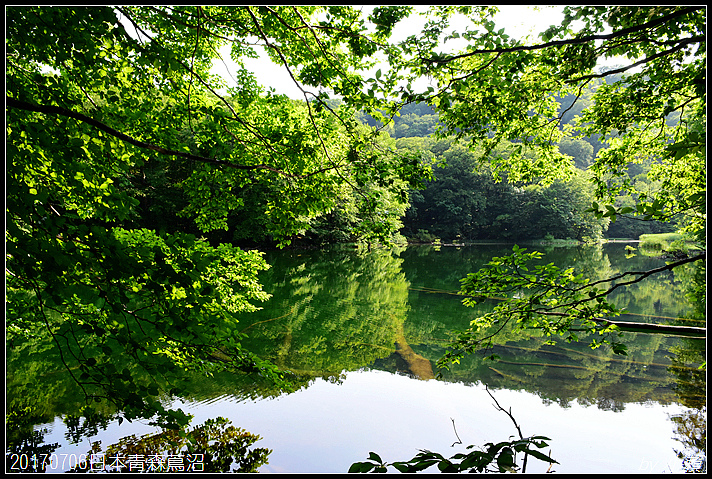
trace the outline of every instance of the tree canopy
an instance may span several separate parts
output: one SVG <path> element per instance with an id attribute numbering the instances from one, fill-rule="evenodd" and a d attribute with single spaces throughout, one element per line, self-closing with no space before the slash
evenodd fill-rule
<path id="1" fill-rule="evenodd" d="M 163 423 L 186 422 L 182 413 L 164 410 L 157 393 L 177 391 L 185 368 L 210 372 L 228 367 L 282 379 L 281 373 L 241 347 L 233 314 L 254 309 L 265 297 L 256 274 L 267 266 L 259 252 L 240 249 L 214 234 L 238 223 L 284 245 L 310 228 L 339 224 L 346 236 L 385 241 L 398 228 L 410 188 L 419 188 L 432 176 L 419 154 L 398 150 L 382 136 L 382 129 L 406 104 L 425 103 L 439 116 L 418 128 L 463 141 L 488 162 L 495 179 L 549 183 L 573 175 L 573 140 L 560 149 L 559 139 L 599 136 L 607 142 L 594 158 L 586 157 L 597 197 L 589 212 L 612 221 L 621 215 L 667 220 L 674 218 L 704 246 L 706 218 L 705 175 L 706 92 L 705 7 L 566 7 L 564 21 L 545 30 L 536 42 L 514 38 L 494 25 L 494 7 L 437 6 L 427 9 L 423 30 L 402 40 L 391 39 L 395 27 L 418 14 L 412 7 L 376 6 L 368 16 L 349 6 L 224 7 L 220 6 L 125 6 L 117 7 L 7 7 L 6 12 L 6 280 L 8 337 L 43 337 L 58 350 L 67 369 L 91 401 L 111 401 L 129 418 L 157 414 Z M 299 101 L 265 90 L 245 65 L 259 44 L 287 72 L 304 96 Z M 497 290 L 522 272 L 522 249 L 467 281 L 463 292 L 474 294 Z M 591 314 L 615 314 L 603 292 L 573 299 L 576 306 L 560 312 L 564 324 L 595 319 Z M 534 285 L 551 278 L 546 300 L 569 289 L 585 294 L 585 279 L 548 268 L 522 278 Z M 210 72 L 225 44 L 237 66 L 230 84 Z M 135 359 L 135 367 L 154 372 L 151 384 L 137 383 L 131 367 L 118 368 L 110 356 L 119 351 Z M 660 184 L 653 192 L 624 174 L 631 164 L 651 162 L 649 177 Z M 586 87 L 596 84 L 572 126 L 563 127 L 562 117 L 573 110 Z M 599 58 L 621 55 L 627 63 L 610 71 L 597 68 Z M 517 305 L 523 323 L 543 318 L 531 303 Z M 465 39 L 467 47 L 453 54 L 442 47 L 453 38 Z M 356 114 L 373 117 L 380 125 L 360 125 Z M 464 30 L 452 31 L 454 17 L 469 22 Z M 419 91 L 417 79 L 431 78 L 430 86 Z M 559 111 L 561 98 L 573 98 L 565 112 Z M 614 203 L 622 194 L 632 199 L 628 205 Z M 594 82 L 621 74 L 618 82 Z M 329 96 L 342 100 L 337 108 Z"/>

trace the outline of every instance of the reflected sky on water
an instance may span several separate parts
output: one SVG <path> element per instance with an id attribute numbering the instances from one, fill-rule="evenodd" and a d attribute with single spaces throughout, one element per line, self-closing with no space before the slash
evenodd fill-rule
<path id="1" fill-rule="evenodd" d="M 272 267 L 261 279 L 273 297 L 263 310 L 240 319 L 249 337 L 244 344 L 249 350 L 301 375 L 299 390 L 290 394 L 252 387 L 233 375 L 198 379 L 175 405 L 194 415 L 193 426 L 222 415 L 233 424 L 263 438 L 254 445 L 273 450 L 261 472 L 346 472 L 352 463 L 366 460 L 372 450 L 388 462 L 407 461 L 424 448 L 448 456 L 467 451 L 466 446 L 516 439 L 517 431 L 507 414 L 496 410 L 483 384 L 487 384 L 501 406 L 511 411 L 525 436 L 538 435 L 552 438 L 545 452 L 560 462 L 551 468 L 558 473 L 608 473 L 683 472 L 676 450 L 683 450 L 671 417 L 693 413 L 678 400 L 677 382 L 680 378 L 670 372 L 670 349 L 679 343 L 666 337 L 639 334 L 630 336 L 630 357 L 614 357 L 604 348 L 593 351 L 585 343 L 546 345 L 544 339 L 514 332 L 495 344 L 502 360 L 493 363 L 484 360 L 482 354 L 472 355 L 444 376 L 446 380 L 421 380 L 403 373 L 404 347 L 411 356 L 432 364 L 443 354 L 451 330 L 465 327 L 479 312 L 461 305 L 456 292 L 459 280 L 493 256 L 511 253 L 511 246 L 490 245 L 456 249 L 410 248 L 393 253 L 381 250 L 370 253 L 347 251 L 282 251 L 267 255 Z M 624 268 L 646 269 L 661 261 L 642 257 L 629 258 L 623 246 L 548 250 L 545 259 L 610 276 Z M 640 315 L 675 316 L 685 313 L 683 280 L 669 275 L 658 282 L 629 289 L 618 298 Z M 156 431 L 143 423 L 111 422 L 107 429 L 77 445 L 67 445 L 65 424 L 59 418 L 46 426 L 45 442 L 62 444 L 54 453 L 59 458 L 86 453 L 97 438 L 105 447 L 130 434 L 142 435 Z M 526 472 L 546 472 L 549 465 L 531 458 Z"/>
<path id="2" fill-rule="evenodd" d="M 312 385 L 295 393 L 270 399 L 244 400 L 229 396 L 183 404 L 196 424 L 217 416 L 227 417 L 236 425 L 262 437 L 255 446 L 273 449 L 268 464 L 261 467 L 260 472 L 345 472 L 352 463 L 366 460 L 370 451 L 375 451 L 387 462 L 409 460 L 421 449 L 436 451 L 448 457 L 459 452 L 466 452 L 466 445 L 508 440 L 517 433 L 512 421 L 502 412 L 495 409 L 494 403 L 482 385 L 453 384 L 434 380 L 424 381 L 383 371 L 348 372 L 339 384 L 316 378 Z M 555 403 L 547 405 L 535 394 L 514 390 L 492 390 L 493 394 L 502 407 L 510 410 L 525 435 L 542 435 L 552 438 L 545 452 L 560 462 L 551 468 L 558 473 L 657 473 L 682 472 L 674 450 L 681 447 L 674 439 L 669 415 L 681 413 L 688 409 L 676 404 L 626 404 L 624 411 L 615 412 L 573 403 L 566 409 Z M 146 434 L 154 429 L 138 424 L 119 426 L 115 422 L 101 435 L 103 444 L 109 444 L 128 434 Z M 62 441 L 65 427 L 58 421 L 46 438 L 47 442 Z M 86 452 L 88 441 L 77 447 L 63 447 L 54 452 L 58 455 Z M 546 472 L 548 464 L 530 459 L 526 472 Z M 460 437 L 462 444 L 454 444 Z"/>

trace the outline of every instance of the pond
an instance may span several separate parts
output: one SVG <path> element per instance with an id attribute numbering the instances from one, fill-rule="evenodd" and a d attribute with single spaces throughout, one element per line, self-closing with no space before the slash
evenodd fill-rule
<path id="1" fill-rule="evenodd" d="M 296 391 L 289 393 L 233 375 L 194 378 L 193 387 L 174 403 L 194 416 L 194 425 L 219 416 L 262 438 L 254 446 L 273 450 L 259 472 L 346 472 L 352 463 L 366 460 L 372 450 L 388 462 L 405 461 L 425 448 L 449 457 L 473 445 L 509 440 L 518 435 L 511 418 L 494 407 L 494 399 L 513 416 L 525 436 L 539 435 L 551 438 L 545 452 L 559 462 L 550 469 L 561 473 L 595 473 L 684 472 L 701 460 L 700 440 L 706 433 L 705 375 L 697 370 L 697 359 L 704 356 L 705 341 L 638 333 L 625 333 L 628 356 L 613 355 L 607 348 L 591 349 L 586 341 L 572 343 L 510 330 L 500 335 L 490 351 L 470 355 L 448 371 L 434 366 L 455 334 L 493 305 L 462 306 L 458 280 L 483 266 L 491 257 L 511 253 L 511 245 L 494 245 L 414 246 L 389 250 L 358 251 L 346 248 L 270 251 L 265 256 L 272 267 L 260 276 L 266 290 L 273 295 L 261 311 L 242 316 L 240 324 L 247 338 L 242 345 L 301 378 Z M 92 441 L 111 444 L 128 435 L 155 432 L 148 424 L 110 422 L 97 429 L 78 432 L 66 418 L 82 405 L 77 392 L 40 362 L 50 360 L 40 352 L 19 359 L 8 354 L 8 368 L 24 371 L 8 376 L 8 395 L 15 394 L 33 380 L 51 392 L 53 420 L 35 425 L 38 441 L 54 445 L 56 471 L 69 469 L 70 456 L 88 452 Z M 615 304 L 628 310 L 625 320 L 646 322 L 688 317 L 693 313 L 685 296 L 690 270 L 627 286 L 615 295 Z M 601 279 L 626 270 L 642 271 L 665 264 L 662 259 L 644 256 L 619 244 L 569 247 L 539 246 L 545 260 Z M 526 472 L 546 472 L 550 465 L 530 459 Z M 485 358 L 494 352 L 500 357 L 496 362 Z"/>

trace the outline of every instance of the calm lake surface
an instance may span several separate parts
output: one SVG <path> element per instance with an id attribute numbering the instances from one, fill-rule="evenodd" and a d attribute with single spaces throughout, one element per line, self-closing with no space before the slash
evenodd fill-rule
<path id="1" fill-rule="evenodd" d="M 467 451 L 466 446 L 513 439 L 518 433 L 509 417 L 496 409 L 485 388 L 513 415 L 525 436 L 542 435 L 551 438 L 547 452 L 559 462 L 551 470 L 562 473 L 646 473 L 683 472 L 702 456 L 698 442 L 706 433 L 705 375 L 697 372 L 693 358 L 704 357 L 705 341 L 626 332 L 623 341 L 628 347 L 629 356 L 616 356 L 607 348 L 591 349 L 584 336 L 579 344 L 539 337 L 523 332 L 504 331 L 491 351 L 473 354 L 435 380 L 436 364 L 453 336 L 493 305 L 484 303 L 473 309 L 462 306 L 458 281 L 493 257 L 511 253 L 511 245 L 475 245 L 458 247 L 413 246 L 393 250 L 377 249 L 370 252 L 341 248 L 312 251 L 277 251 L 265 253 L 271 268 L 260 276 L 266 291 L 273 295 L 261 311 L 241 317 L 241 330 L 249 336 L 242 345 L 302 378 L 298 391 L 289 394 L 230 375 L 195 379 L 194 388 L 174 403 L 194 416 L 193 425 L 220 416 L 262 438 L 254 446 L 273 449 L 261 472 L 346 472 L 352 463 L 366 460 L 371 450 L 389 462 L 409 460 L 423 448 L 448 456 Z M 647 322 L 693 316 L 686 294 L 690 270 L 627 286 L 616 295 L 614 303 L 630 312 L 623 320 Z M 598 246 L 575 247 L 529 246 L 545 253 L 544 260 L 600 279 L 628 270 L 643 271 L 665 264 L 663 260 L 633 253 L 621 243 Z M 156 432 L 146 424 L 112 422 L 104 429 L 70 440 L 64 417 L 76 400 L 62 400 L 62 394 L 77 394 L 58 386 L 53 421 L 37 425 L 45 443 L 57 443 L 57 456 L 86 453 L 92 440 L 108 445 L 127 435 Z M 530 458 L 526 472 L 545 472 L 549 465 Z M 20 359 L 8 358 L 9 368 L 20 365 Z M 484 357 L 494 352 L 501 358 L 493 362 Z M 51 376 L 37 378 L 51 386 Z M 8 395 L 16 382 L 8 379 Z"/>

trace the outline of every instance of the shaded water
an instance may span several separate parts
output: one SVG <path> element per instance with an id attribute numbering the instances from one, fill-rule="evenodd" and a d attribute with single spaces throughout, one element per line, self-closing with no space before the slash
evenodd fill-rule
<path id="1" fill-rule="evenodd" d="M 548 435 L 556 472 L 678 472 L 686 467 L 676 450 L 689 457 L 696 455 L 694 444 L 703 427 L 705 386 L 688 358 L 704 347 L 704 342 L 653 335 L 625 333 L 629 356 L 616 356 L 604 348 L 592 350 L 585 343 L 565 343 L 510 330 L 497 340 L 492 352 L 471 355 L 435 381 L 435 362 L 443 355 L 452 336 L 493 305 L 481 304 L 477 309 L 463 307 L 458 296 L 459 280 L 495 256 L 511 253 L 511 245 L 475 245 L 460 248 L 423 246 L 365 252 L 341 249 L 269 252 L 266 257 L 272 268 L 260 276 L 266 290 L 273 295 L 261 311 L 241 317 L 240 325 L 248 337 L 243 346 L 301 377 L 301 388 L 290 395 L 233 375 L 198 379 L 178 403 L 195 416 L 194 423 L 219 415 L 263 438 L 257 445 L 273 449 L 264 472 L 345 472 L 351 463 L 365 460 L 371 450 L 390 462 L 410 459 L 421 449 L 431 449 L 447 456 L 464 451 L 465 445 L 507 440 L 517 433 L 507 415 L 495 410 L 484 386 L 488 386 L 502 406 L 510 409 L 526 435 Z M 670 274 L 617 291 L 614 303 L 629 310 L 626 320 L 657 321 L 689 315 L 690 308 L 685 296 L 686 273 Z M 664 264 L 660 259 L 628 255 L 623 244 L 590 247 L 548 248 L 544 260 L 602 279 L 626 270 L 647 270 Z M 68 429 L 60 417 L 80 405 L 67 384 L 58 385 L 45 376 L 55 390 L 54 422 L 45 424 L 44 442 L 61 444 L 55 454 L 87 452 L 90 439 L 80 436 L 78 445 L 69 444 Z M 107 444 L 125 435 L 152 432 L 150 426 L 111 424 L 91 437 Z M 548 465 L 530 460 L 529 472 L 544 472 Z M 495 363 L 484 358 L 493 352 L 501 357 Z"/>

